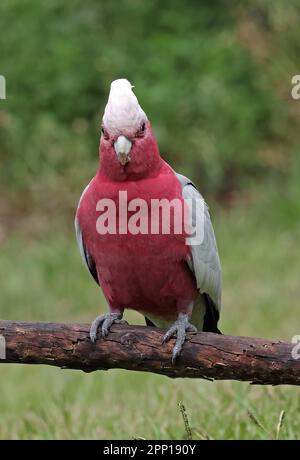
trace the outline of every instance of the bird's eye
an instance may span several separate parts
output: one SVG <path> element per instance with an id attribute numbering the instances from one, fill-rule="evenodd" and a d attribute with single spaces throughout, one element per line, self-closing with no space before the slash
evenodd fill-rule
<path id="1" fill-rule="evenodd" d="M 145 132 L 146 126 L 145 122 L 143 122 L 140 127 L 138 131 L 137 131 L 135 136 L 136 138 L 140 138 L 144 136 Z"/>
<path id="2" fill-rule="evenodd" d="M 108 133 L 102 125 L 101 130 L 101 132 L 103 136 L 104 139 L 107 140 L 109 139 L 109 135 Z"/>

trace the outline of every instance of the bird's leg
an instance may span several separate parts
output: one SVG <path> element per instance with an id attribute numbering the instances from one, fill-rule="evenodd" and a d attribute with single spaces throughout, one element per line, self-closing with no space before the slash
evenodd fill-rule
<path id="1" fill-rule="evenodd" d="M 116 311 L 105 314 L 103 314 L 95 318 L 91 325 L 90 330 L 90 338 L 93 343 L 96 341 L 97 335 L 99 329 L 99 335 L 104 338 L 108 335 L 110 328 L 113 324 L 128 324 L 126 320 L 122 320 L 123 311 Z"/>
<path id="2" fill-rule="evenodd" d="M 172 355 L 172 364 L 174 364 L 182 349 L 186 336 L 187 331 L 193 332 L 197 332 L 197 328 L 189 322 L 189 315 L 186 313 L 179 313 L 177 320 L 173 324 L 166 333 L 163 338 L 163 343 L 169 341 L 172 337 L 176 336 L 176 342 L 173 348 Z"/>

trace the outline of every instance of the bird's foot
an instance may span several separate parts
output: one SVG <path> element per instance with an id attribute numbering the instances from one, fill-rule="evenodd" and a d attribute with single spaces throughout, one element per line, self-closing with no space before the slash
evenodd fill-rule
<path id="1" fill-rule="evenodd" d="M 169 341 L 172 337 L 176 336 L 176 342 L 173 348 L 172 355 L 172 364 L 174 364 L 182 349 L 186 336 L 186 332 L 197 332 L 197 328 L 189 322 L 189 315 L 182 313 L 180 313 L 177 319 L 164 336 L 163 339 L 163 343 Z"/>
<path id="2" fill-rule="evenodd" d="M 122 313 L 110 313 L 106 314 L 103 314 L 97 317 L 96 318 L 92 323 L 90 329 L 90 338 L 93 343 L 95 342 L 97 338 L 97 333 L 99 329 L 99 335 L 104 338 L 108 335 L 110 328 L 113 324 L 128 324 L 126 320 L 122 320 Z"/>

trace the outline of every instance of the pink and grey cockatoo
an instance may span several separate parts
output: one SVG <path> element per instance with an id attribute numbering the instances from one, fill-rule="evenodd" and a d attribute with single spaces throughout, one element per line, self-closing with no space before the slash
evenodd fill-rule
<path id="1" fill-rule="evenodd" d="M 146 115 L 140 106 L 129 81 L 125 79 L 112 81 L 109 96 L 102 122 L 102 132 L 99 149 L 100 163 L 97 173 L 82 193 L 77 209 L 75 221 L 76 233 L 81 255 L 92 276 L 102 289 L 108 304 L 109 312 L 99 316 L 91 323 L 90 338 L 94 342 L 98 333 L 100 337 L 105 337 L 113 323 L 125 323 L 122 319 L 124 309 L 132 309 L 144 315 L 147 325 L 168 328 L 164 338 L 164 343 L 172 337 L 177 337 L 171 358 L 174 363 L 183 346 L 187 331 L 208 331 L 220 333 L 217 327 L 221 302 L 221 267 L 215 237 L 208 210 L 199 192 L 189 179 L 177 173 L 161 158 L 156 140 Z M 202 199 L 203 207 L 203 237 L 199 244 L 188 245 L 186 233 L 175 234 L 174 229 L 168 233 L 164 233 L 160 230 L 158 234 L 141 232 L 136 234 L 119 230 L 105 233 L 97 231 L 97 220 L 104 208 L 97 205 L 102 200 L 111 200 L 119 210 L 120 205 L 119 200 L 120 192 L 125 192 L 128 200 L 141 199 L 150 205 L 151 200 L 165 199 L 169 200 L 178 199 L 185 205 L 188 200 L 197 205 L 188 207 L 189 219 L 194 220 L 193 213 Z"/>

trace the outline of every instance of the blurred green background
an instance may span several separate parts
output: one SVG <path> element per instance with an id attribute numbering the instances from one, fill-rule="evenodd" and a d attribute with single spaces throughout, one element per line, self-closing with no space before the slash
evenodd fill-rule
<path id="1" fill-rule="evenodd" d="M 98 0 L 80 1 L 3 0 L 0 4 L 0 74 L 6 77 L 7 99 L 0 102 L 0 317 L 4 319 L 90 322 L 105 305 L 102 295 L 82 264 L 73 234 L 73 216 L 82 190 L 97 168 L 100 124 L 111 80 L 127 77 L 135 86 L 135 91 L 154 128 L 163 157 L 178 171 L 189 176 L 198 186 L 210 205 L 222 263 L 224 288 L 221 327 L 224 333 L 286 339 L 300 333 L 299 315 L 300 159 L 299 102 L 291 98 L 291 77 L 300 73 L 300 10 L 298 1 L 269 0 L 200 2 L 189 0 L 103 2 Z M 184 424 L 177 403 L 183 400 L 195 438 L 252 439 L 276 438 L 293 439 L 299 437 L 299 390 L 290 387 L 262 388 L 234 382 L 171 381 L 160 376 L 116 371 L 89 375 L 40 366 L 1 365 L 0 370 L 0 438 L 123 438 L 186 438 Z M 128 313 L 127 317 L 131 323 L 143 323 L 138 314 Z M 277 430 L 279 415 L 283 409 L 286 414 L 281 429 Z"/>

